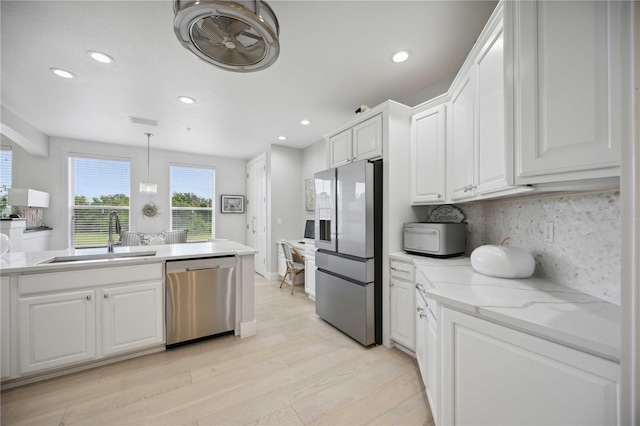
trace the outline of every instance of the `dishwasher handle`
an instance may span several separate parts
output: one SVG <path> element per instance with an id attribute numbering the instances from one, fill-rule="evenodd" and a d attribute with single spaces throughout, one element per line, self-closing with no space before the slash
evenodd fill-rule
<path id="1" fill-rule="evenodd" d="M 196 259 L 171 261 L 166 261 L 166 274 L 191 272 L 203 270 L 212 270 L 234 268 L 236 264 L 235 256 L 223 256 L 225 257 L 220 257 Z"/>

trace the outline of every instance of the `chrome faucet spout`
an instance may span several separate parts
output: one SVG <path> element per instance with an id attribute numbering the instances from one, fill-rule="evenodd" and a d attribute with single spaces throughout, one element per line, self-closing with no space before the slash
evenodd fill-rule
<path id="1" fill-rule="evenodd" d="M 113 239 L 114 227 L 114 221 L 115 223 L 115 230 L 118 234 L 120 231 L 121 225 L 119 217 L 117 211 L 111 211 L 109 215 L 108 228 L 108 252 L 111 253 L 113 252 L 115 243 Z"/>

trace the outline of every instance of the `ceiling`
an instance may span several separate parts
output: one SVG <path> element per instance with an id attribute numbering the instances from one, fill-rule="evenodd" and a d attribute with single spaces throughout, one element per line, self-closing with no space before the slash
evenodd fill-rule
<path id="1" fill-rule="evenodd" d="M 265 70 L 251 73 L 226 72 L 202 61 L 179 44 L 173 29 L 173 3 L 169 1 L 1 1 L 1 104 L 49 136 L 142 147 L 146 147 L 145 131 L 153 133 L 151 148 L 246 159 L 265 151 L 273 143 L 302 149 L 322 139 L 324 135 L 353 119 L 356 109 L 363 104 L 371 107 L 390 99 L 413 106 L 427 100 L 428 87 L 451 78 L 461 66 L 497 2 L 493 1 L 268 1 L 279 21 L 281 52 L 275 64 Z M 405 48 L 413 53 L 407 63 L 395 64 L 390 59 L 393 52 Z M 97 50 L 116 59 L 109 65 L 94 62 L 86 53 Z M 76 79 L 61 79 L 48 70 L 54 66 L 76 73 Z M 157 120 L 157 127 L 130 122 L 131 117 Z M 197 99 L 195 105 L 185 105 L 177 100 L 182 95 Z M 301 119 L 311 120 L 311 125 L 301 126 Z"/>

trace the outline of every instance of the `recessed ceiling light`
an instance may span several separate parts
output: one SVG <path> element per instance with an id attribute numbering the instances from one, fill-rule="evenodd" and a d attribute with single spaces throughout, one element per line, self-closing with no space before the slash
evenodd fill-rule
<path id="1" fill-rule="evenodd" d="M 396 63 L 401 63 L 407 60 L 410 56 L 410 52 L 406 50 L 401 50 L 395 53 L 394 53 L 392 57 L 392 61 Z"/>
<path id="2" fill-rule="evenodd" d="M 310 120 L 304 119 L 302 120 L 301 120 L 300 124 L 303 125 L 309 125 L 311 123 Z"/>
<path id="3" fill-rule="evenodd" d="M 62 69 L 54 68 L 50 68 L 50 71 L 54 73 L 56 75 L 63 78 L 70 79 L 74 78 L 77 76 L 76 75 L 68 71 Z"/>
<path id="4" fill-rule="evenodd" d="M 178 99 L 183 103 L 188 104 L 195 104 L 196 102 L 196 100 L 192 98 L 184 96 L 180 96 Z"/>
<path id="5" fill-rule="evenodd" d="M 106 64 L 111 63 L 114 61 L 111 57 L 103 53 L 94 51 L 90 51 L 86 53 L 93 59 L 98 62 Z"/>
<path id="6" fill-rule="evenodd" d="M 287 137 L 285 136 L 279 136 L 278 139 L 282 141 L 287 140 Z"/>

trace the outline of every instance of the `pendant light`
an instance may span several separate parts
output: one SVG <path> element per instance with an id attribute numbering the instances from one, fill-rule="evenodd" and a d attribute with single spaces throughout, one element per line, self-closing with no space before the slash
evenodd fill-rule
<path id="1" fill-rule="evenodd" d="M 150 166 L 150 137 L 153 136 L 151 133 L 144 133 L 147 137 L 148 141 L 147 154 L 147 182 L 140 182 L 140 192 L 147 194 L 157 194 L 157 184 L 150 182 L 149 174 Z"/>

